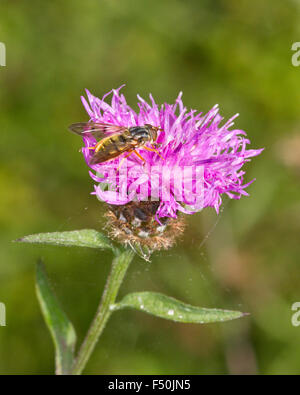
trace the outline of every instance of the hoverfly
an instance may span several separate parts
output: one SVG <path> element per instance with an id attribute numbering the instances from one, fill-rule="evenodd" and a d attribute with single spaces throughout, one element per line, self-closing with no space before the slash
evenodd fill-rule
<path id="1" fill-rule="evenodd" d="M 141 148 L 150 151 L 155 152 L 162 158 L 156 148 L 159 146 L 156 142 L 160 128 L 148 124 L 126 128 L 126 127 L 103 123 L 93 122 L 81 123 L 75 123 L 69 126 L 69 130 L 83 137 L 93 136 L 98 140 L 97 145 L 88 148 L 94 150 L 93 155 L 89 163 L 93 165 L 105 162 L 118 157 L 124 153 L 127 153 L 124 159 L 128 157 L 133 153 L 137 155 L 143 162 L 146 162 L 144 158 L 135 150 Z M 146 143 L 150 143 L 152 148 L 145 146 Z"/>

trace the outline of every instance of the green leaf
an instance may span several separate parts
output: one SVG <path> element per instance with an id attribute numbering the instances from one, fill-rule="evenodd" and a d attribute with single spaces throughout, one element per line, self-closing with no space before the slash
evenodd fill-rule
<path id="1" fill-rule="evenodd" d="M 94 248 L 110 249 L 115 250 L 114 246 L 111 243 L 108 238 L 101 233 L 95 230 L 91 229 L 82 229 L 84 230 L 62 232 L 42 233 L 30 235 L 24 237 L 16 240 L 16 242 L 33 243 L 48 244 L 52 245 L 67 246 L 74 246 Z"/>
<path id="2" fill-rule="evenodd" d="M 76 340 L 76 334 L 73 326 L 60 306 L 57 299 L 52 290 L 43 264 L 40 261 L 37 265 L 36 278 L 36 287 L 38 299 L 47 325 L 51 333 L 54 342 L 56 354 L 56 374 L 68 374 L 72 365 L 74 357 L 74 351 Z"/>
<path id="3" fill-rule="evenodd" d="M 125 308 L 133 308 L 153 315 L 159 317 L 178 322 L 187 323 L 198 323 L 202 324 L 207 323 L 221 322 L 239 318 L 248 314 L 236 311 L 202 308 L 186 304 L 173 298 L 159 293 L 149 292 L 141 292 L 137 293 L 133 293 L 126 295 L 122 301 L 114 305 L 114 310 Z"/>

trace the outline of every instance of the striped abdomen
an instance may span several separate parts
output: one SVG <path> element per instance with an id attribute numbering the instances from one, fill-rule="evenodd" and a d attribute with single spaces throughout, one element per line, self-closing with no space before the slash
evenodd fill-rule
<path id="1" fill-rule="evenodd" d="M 119 156 L 125 152 L 129 152 L 137 147 L 137 141 L 133 139 L 131 134 L 129 130 L 128 130 L 121 134 L 115 134 L 105 138 L 101 141 L 100 146 L 98 152 L 95 152 L 93 156 L 90 161 L 90 164 L 95 164 L 104 162 L 115 158 Z"/>

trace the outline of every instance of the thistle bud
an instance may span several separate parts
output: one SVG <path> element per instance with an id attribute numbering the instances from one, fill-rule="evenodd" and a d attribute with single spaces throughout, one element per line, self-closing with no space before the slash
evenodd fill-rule
<path id="1" fill-rule="evenodd" d="M 123 205 L 109 205 L 106 215 L 108 232 L 111 237 L 122 244 L 129 245 L 147 260 L 153 252 L 163 249 L 168 249 L 172 247 L 177 239 L 182 235 L 185 225 L 183 217 L 180 215 L 176 218 L 163 217 L 158 222 L 156 218 L 156 214 L 159 206 L 159 202 L 134 202 Z"/>

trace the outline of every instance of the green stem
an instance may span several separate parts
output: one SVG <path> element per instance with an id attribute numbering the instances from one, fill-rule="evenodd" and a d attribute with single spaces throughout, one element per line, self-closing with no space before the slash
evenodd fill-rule
<path id="1" fill-rule="evenodd" d="M 85 367 L 109 318 L 112 313 L 111 307 L 115 302 L 118 292 L 128 268 L 132 260 L 134 255 L 132 251 L 125 251 L 113 260 L 111 271 L 106 283 L 105 287 L 97 312 L 79 352 L 71 370 L 71 374 L 76 375 L 80 375 Z"/>

